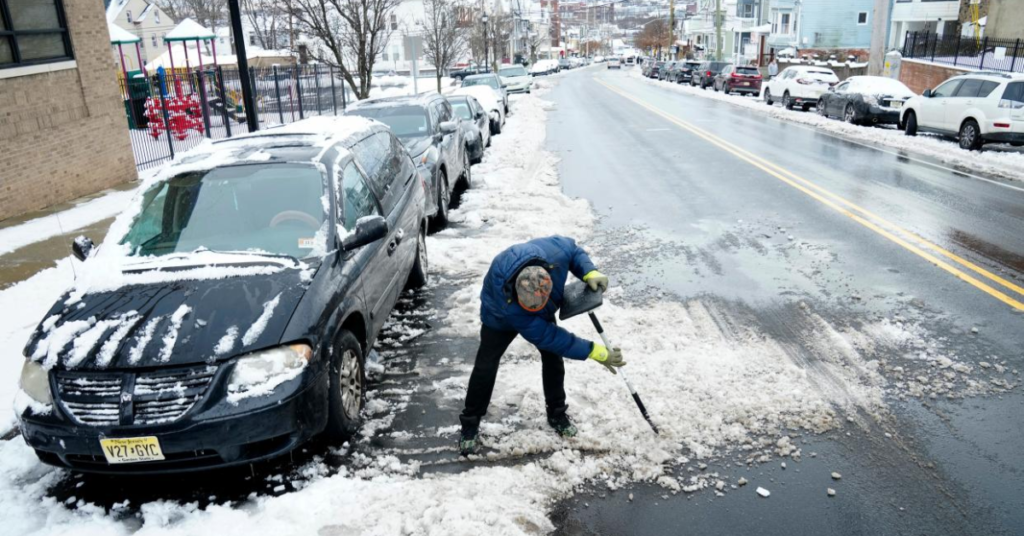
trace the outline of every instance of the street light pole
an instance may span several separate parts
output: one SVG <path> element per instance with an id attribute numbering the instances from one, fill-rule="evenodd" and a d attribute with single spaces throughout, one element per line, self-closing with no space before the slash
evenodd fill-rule
<path id="1" fill-rule="evenodd" d="M 485 53 L 485 67 L 489 69 L 490 65 L 489 58 L 489 50 L 488 27 L 488 17 L 485 13 L 482 17 L 482 20 L 484 29 L 484 33 L 483 37 Z"/>
<path id="2" fill-rule="evenodd" d="M 259 128 L 256 112 L 256 108 L 245 48 L 245 43 L 238 0 L 228 0 L 229 13 L 235 48 L 244 108 L 249 132 L 256 132 Z"/>

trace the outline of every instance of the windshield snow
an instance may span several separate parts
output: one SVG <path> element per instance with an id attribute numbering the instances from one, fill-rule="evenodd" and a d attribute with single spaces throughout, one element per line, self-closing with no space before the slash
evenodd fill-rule
<path id="1" fill-rule="evenodd" d="M 462 87 L 480 86 L 481 85 L 490 87 L 496 89 L 500 87 L 496 79 L 492 76 L 484 76 L 482 77 L 469 77 L 463 80 Z"/>
<path id="2" fill-rule="evenodd" d="M 324 181 L 319 170 L 311 164 L 271 164 L 231 166 L 184 174 L 158 184 L 143 194 L 142 209 L 120 243 L 129 246 L 129 256 L 156 256 L 191 252 L 202 249 L 229 252 L 248 251 L 305 258 L 313 251 L 316 236 L 326 217 L 323 203 Z"/>

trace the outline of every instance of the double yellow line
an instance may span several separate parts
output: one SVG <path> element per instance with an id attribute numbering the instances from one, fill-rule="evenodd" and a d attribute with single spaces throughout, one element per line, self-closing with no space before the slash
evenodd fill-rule
<path id="1" fill-rule="evenodd" d="M 1012 295 L 1024 296 L 1024 288 L 993 273 L 885 219 L 814 183 L 759 156 L 734 145 L 702 129 L 658 109 L 602 81 L 596 80 L 604 87 L 746 162 L 840 213 L 993 297 L 1018 310 L 1024 311 L 1024 302 Z M 1013 291 L 1009 295 L 1003 289 Z"/>

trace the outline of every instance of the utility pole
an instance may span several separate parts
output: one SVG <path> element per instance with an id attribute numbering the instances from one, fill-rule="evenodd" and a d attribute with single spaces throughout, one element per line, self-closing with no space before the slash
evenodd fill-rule
<path id="1" fill-rule="evenodd" d="M 721 4 L 721 0 L 715 0 L 715 18 L 716 40 L 716 53 L 715 55 L 716 61 L 722 61 L 722 27 Z"/>
<path id="2" fill-rule="evenodd" d="M 674 18 L 675 11 L 674 7 L 675 3 L 674 0 L 670 0 L 669 5 L 670 12 L 669 15 L 669 42 L 670 52 L 672 56 L 672 60 L 677 59 L 676 55 L 674 51 L 675 43 L 674 33 L 675 17 Z"/>
<path id="3" fill-rule="evenodd" d="M 243 98 L 243 103 L 249 132 L 256 132 L 259 128 L 256 112 L 256 108 L 245 48 L 245 43 L 238 0 L 228 0 L 229 12 L 239 73 L 239 77 Z"/>

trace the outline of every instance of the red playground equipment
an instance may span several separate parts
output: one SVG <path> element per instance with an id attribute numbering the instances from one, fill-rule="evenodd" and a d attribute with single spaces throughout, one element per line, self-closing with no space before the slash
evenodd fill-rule
<path id="1" fill-rule="evenodd" d="M 159 97 L 149 97 L 146 102 L 146 109 L 144 114 L 147 118 L 149 133 L 154 139 L 158 139 L 160 135 L 169 130 L 172 136 L 179 141 L 186 139 L 189 134 L 188 130 L 194 130 L 200 134 L 204 134 L 204 125 L 198 95 L 192 94 L 181 97 L 168 97 L 163 100 Z M 167 123 L 164 120 L 164 106 L 166 110 Z"/>

